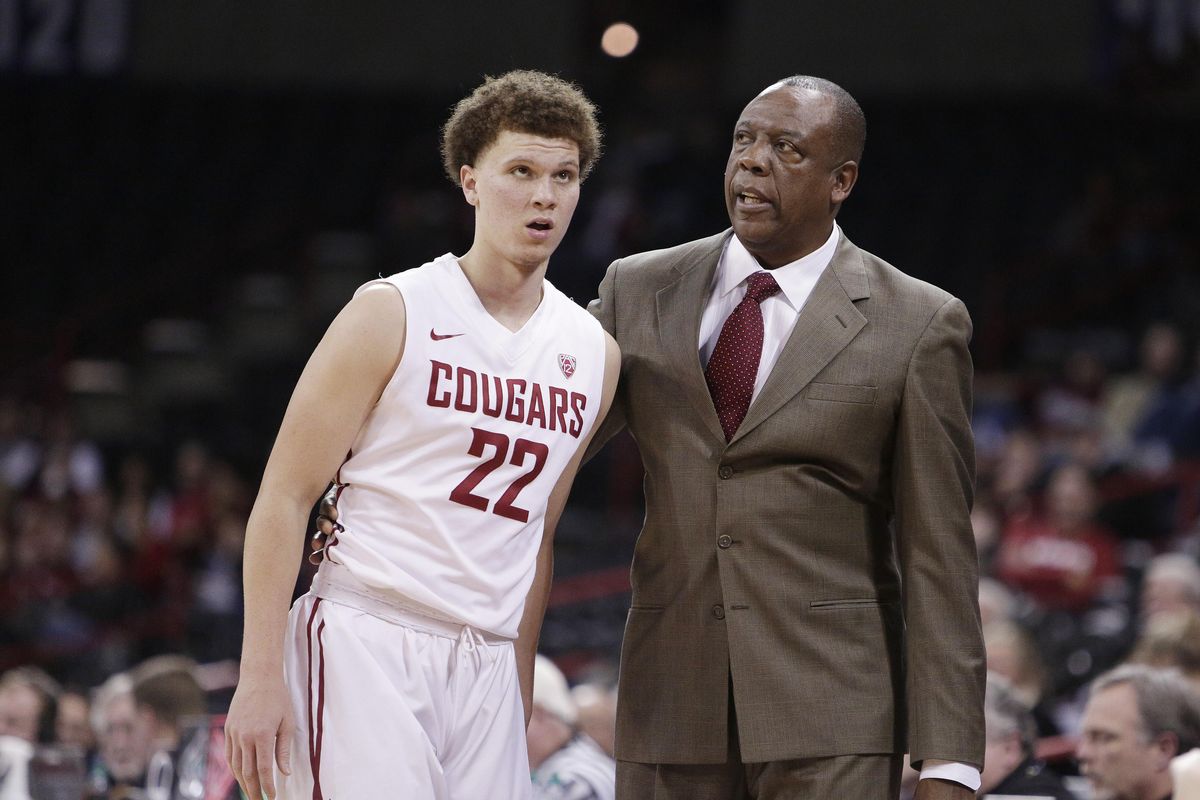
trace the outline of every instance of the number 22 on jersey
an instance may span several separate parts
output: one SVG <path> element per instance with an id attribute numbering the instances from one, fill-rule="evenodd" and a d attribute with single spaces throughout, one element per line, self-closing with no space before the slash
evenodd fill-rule
<path id="1" fill-rule="evenodd" d="M 450 493 L 449 499 L 454 502 L 486 512 L 490 503 L 489 499 L 473 492 L 480 482 L 490 473 L 504 464 L 509 455 L 510 439 L 506 434 L 472 427 L 473 437 L 468 453 L 473 456 L 483 458 L 485 449 L 489 447 L 495 452 L 489 458 L 469 473 Z M 529 511 L 514 505 L 519 493 L 541 473 L 550 450 L 547 445 L 518 437 L 513 443 L 510 464 L 517 467 L 524 467 L 528 455 L 533 457 L 532 466 L 510 483 L 492 509 L 492 513 L 523 523 L 528 522 Z"/>

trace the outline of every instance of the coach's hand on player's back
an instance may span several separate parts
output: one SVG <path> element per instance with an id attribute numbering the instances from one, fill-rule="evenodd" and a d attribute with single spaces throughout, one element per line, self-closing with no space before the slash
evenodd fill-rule
<path id="1" fill-rule="evenodd" d="M 340 528 L 337 523 L 338 513 L 336 505 L 337 489 L 337 484 L 334 484 L 323 497 L 320 503 L 316 523 L 316 528 L 310 540 L 310 546 L 313 552 L 308 557 L 311 564 L 318 565 L 323 561 L 325 548 L 334 532 Z"/>
<path id="2" fill-rule="evenodd" d="M 291 740 L 294 724 L 282 674 L 271 680 L 256 680 L 244 669 L 243 675 L 235 692 L 225 726 L 226 757 L 232 772 L 247 797 L 276 799 L 273 765 L 273 760 L 277 760 L 281 773 L 291 775 Z"/>

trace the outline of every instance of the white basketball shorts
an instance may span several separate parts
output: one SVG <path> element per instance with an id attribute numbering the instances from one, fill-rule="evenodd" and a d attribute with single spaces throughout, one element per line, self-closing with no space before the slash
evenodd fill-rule
<path id="1" fill-rule="evenodd" d="M 513 642 L 458 625 L 425 617 L 317 580 L 311 592 L 298 600 L 291 609 L 285 656 L 285 675 L 296 723 L 291 750 L 292 775 L 284 776 L 275 768 L 279 800 L 526 800 L 532 793 L 523 715 Z"/>

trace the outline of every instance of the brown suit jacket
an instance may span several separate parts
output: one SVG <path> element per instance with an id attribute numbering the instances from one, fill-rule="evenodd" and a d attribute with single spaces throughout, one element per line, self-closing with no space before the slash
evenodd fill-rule
<path id="1" fill-rule="evenodd" d="M 698 357 L 699 324 L 727 232 L 669 249 L 635 255 L 612 263 L 590 308 L 622 348 L 622 372 L 617 401 L 592 449 L 627 424 L 639 447 L 645 468 L 646 517 L 632 564 L 633 597 L 622 648 L 617 734 L 617 758 L 648 763 L 721 763 L 727 755 L 728 701 L 732 684 L 742 759 L 751 762 L 862 753 L 912 753 L 912 759 L 941 758 L 978 765 L 982 763 L 984 659 L 977 604 L 977 561 L 969 519 L 975 458 L 969 420 L 971 398 L 970 321 L 963 303 L 841 239 L 833 261 L 820 278 L 769 378 L 731 443 L 724 440 Z"/>

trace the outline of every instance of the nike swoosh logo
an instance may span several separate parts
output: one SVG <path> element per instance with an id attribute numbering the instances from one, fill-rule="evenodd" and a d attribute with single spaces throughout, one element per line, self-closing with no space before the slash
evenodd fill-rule
<path id="1" fill-rule="evenodd" d="M 453 338 L 464 335 L 465 334 L 460 333 L 454 334 L 437 334 L 431 327 L 430 336 L 433 341 L 438 341 L 446 339 Z"/>

